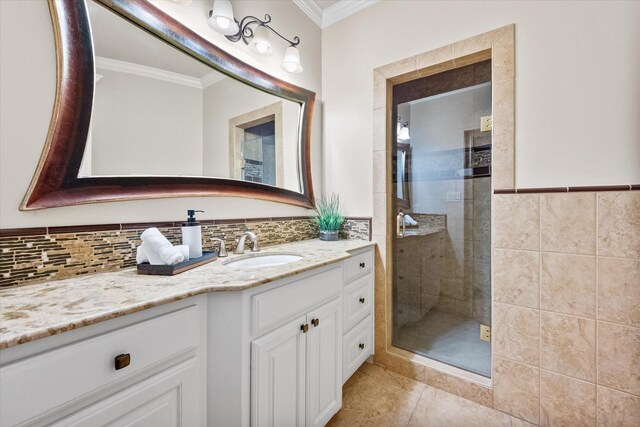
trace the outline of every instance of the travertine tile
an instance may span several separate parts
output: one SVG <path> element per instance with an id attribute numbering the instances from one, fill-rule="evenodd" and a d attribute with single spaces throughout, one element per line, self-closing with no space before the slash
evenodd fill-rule
<path id="1" fill-rule="evenodd" d="M 539 420 L 539 380 L 540 374 L 538 368 L 522 364 L 498 357 L 494 357 L 494 374 L 493 379 L 494 401 L 494 408 L 532 423 L 537 424 Z"/>
<path id="2" fill-rule="evenodd" d="M 515 111 L 514 107 L 515 103 L 515 80 L 511 79 L 496 81 L 492 82 L 492 102 L 493 106 L 492 117 L 492 129 L 493 135 L 500 135 L 513 132 L 514 130 Z M 513 150 L 513 145 L 510 146 Z"/>
<path id="3" fill-rule="evenodd" d="M 587 192 L 583 193 L 553 193 L 541 195 L 541 250 L 544 251 L 591 255 L 595 254 L 596 242 L 596 211 L 595 207 L 596 199 L 595 193 Z"/>
<path id="4" fill-rule="evenodd" d="M 459 377 L 427 367 L 424 368 L 424 382 L 439 389 L 485 406 L 490 407 L 492 403 L 493 395 L 492 389 Z"/>
<path id="5" fill-rule="evenodd" d="M 640 258 L 640 191 L 625 191 L 623 192 L 601 192 L 597 194 L 598 212 L 598 255 L 605 256 L 635 258 Z"/>
<path id="6" fill-rule="evenodd" d="M 598 257 L 598 319 L 640 327 L 640 260 Z"/>
<path id="7" fill-rule="evenodd" d="M 378 235 L 383 235 L 387 233 L 386 224 L 387 226 L 387 209 L 386 200 L 387 198 L 385 194 L 373 194 L 373 209 L 372 226 L 372 230 L 373 234 Z"/>
<path id="8" fill-rule="evenodd" d="M 390 387 L 397 387 L 409 392 L 416 394 L 421 395 L 426 385 L 408 377 L 401 375 L 379 366 L 368 363 L 365 363 L 357 370 L 362 373 L 370 376 L 376 379 L 378 385 L 385 388 Z"/>
<path id="9" fill-rule="evenodd" d="M 534 366 L 538 366 L 539 358 L 539 310 L 499 303 L 495 303 L 493 309 L 493 326 L 492 330 L 493 350 L 495 355 L 507 358 Z"/>
<path id="10" fill-rule="evenodd" d="M 485 407 L 457 396 L 432 388 L 433 392 L 423 394 L 416 407 L 409 422 L 409 426 L 422 427 L 429 426 L 433 427 L 442 426 L 460 427 L 473 425 L 480 426 L 496 426 L 511 427 L 511 416 L 491 408 Z"/>
<path id="11" fill-rule="evenodd" d="M 640 397 L 610 389 L 606 387 L 597 386 L 597 411 L 598 425 L 605 427 L 638 427 L 640 418 Z"/>
<path id="12" fill-rule="evenodd" d="M 619 325 L 598 321 L 598 384 L 640 396 L 640 349 L 640 328 Z"/>
<path id="13" fill-rule="evenodd" d="M 437 49 L 420 54 L 416 56 L 416 67 L 421 76 L 424 77 L 443 72 L 454 68 L 454 64 L 452 54 L 452 45 L 448 45 Z"/>
<path id="14" fill-rule="evenodd" d="M 398 387 L 388 385 L 371 376 L 357 371 L 347 382 L 343 389 L 343 402 L 342 409 L 329 421 L 328 426 L 361 426 L 406 425 L 420 397 L 419 393 L 412 393 Z"/>
<path id="15" fill-rule="evenodd" d="M 387 190 L 387 154 L 386 149 L 382 151 L 377 151 L 373 152 L 373 190 L 374 194 L 385 194 Z"/>
<path id="16" fill-rule="evenodd" d="M 588 381 L 595 382 L 596 378 L 596 327 L 595 320 L 584 319 L 570 316 L 545 312 L 541 312 L 541 354 L 540 367 L 562 374 Z"/>
<path id="17" fill-rule="evenodd" d="M 509 125 L 508 120 L 504 127 L 501 121 L 504 117 L 494 115 L 493 124 L 494 122 L 494 129 L 503 129 L 502 133 L 494 133 L 492 137 L 492 174 L 493 188 L 498 189 L 513 189 L 515 186 L 515 154 L 514 150 L 515 140 L 515 131 L 503 128 Z M 502 116 L 508 115 L 505 111 Z"/>
<path id="18" fill-rule="evenodd" d="M 378 73 L 387 79 L 393 78 L 400 75 L 416 71 L 416 57 L 412 56 L 377 68 L 373 71 Z"/>
<path id="19" fill-rule="evenodd" d="M 508 195 L 495 195 L 493 208 L 494 222 L 494 247 L 508 249 L 539 250 L 539 194 L 510 194 Z"/>
<path id="20" fill-rule="evenodd" d="M 385 108 L 382 108 L 373 110 L 373 127 L 372 144 L 374 152 L 378 151 L 382 151 L 386 149 L 387 142 L 386 127 L 386 123 L 387 113 Z"/>
<path id="21" fill-rule="evenodd" d="M 579 380 L 542 370 L 540 381 L 540 426 L 579 426 L 584 427 L 596 425 L 596 388 L 595 384 Z"/>
<path id="22" fill-rule="evenodd" d="M 538 252 L 529 251 L 494 249 L 494 271 L 493 275 L 494 283 L 494 301 L 533 308 L 539 308 L 539 293 L 540 285 L 539 270 L 540 256 Z"/>
<path id="23" fill-rule="evenodd" d="M 594 256 L 569 255 L 552 253 L 542 253 L 541 264 L 541 309 L 591 318 L 595 318 L 596 278 L 596 261 Z"/>
<path id="24" fill-rule="evenodd" d="M 492 80 L 497 81 L 515 78 L 515 53 L 513 32 L 511 32 L 502 36 L 493 44 L 492 53 Z"/>
<path id="25" fill-rule="evenodd" d="M 386 109 L 387 93 L 387 79 L 379 73 L 374 71 L 373 76 L 373 87 L 374 85 L 373 94 L 373 109 Z"/>

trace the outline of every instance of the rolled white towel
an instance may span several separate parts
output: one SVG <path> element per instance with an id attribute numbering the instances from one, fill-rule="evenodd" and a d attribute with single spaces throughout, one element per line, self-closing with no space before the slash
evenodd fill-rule
<path id="1" fill-rule="evenodd" d="M 417 225 L 417 223 L 410 215 L 406 214 L 404 216 L 405 223 L 408 225 Z"/>
<path id="2" fill-rule="evenodd" d="M 188 261 L 190 259 L 189 246 L 187 245 L 176 245 L 175 248 L 178 249 L 183 256 L 184 257 L 184 261 Z"/>
<path id="3" fill-rule="evenodd" d="M 164 264 L 170 265 L 174 265 L 183 261 L 184 261 L 184 257 L 181 252 L 172 245 L 160 232 L 157 228 L 153 227 L 144 231 L 141 236 L 143 243 L 146 244 L 145 251 L 148 255 L 152 251 L 158 255 Z"/>
<path id="4" fill-rule="evenodd" d="M 143 242 L 137 249 L 136 260 L 138 264 L 145 263 L 149 263 L 153 265 L 165 265 L 161 258 Z"/>

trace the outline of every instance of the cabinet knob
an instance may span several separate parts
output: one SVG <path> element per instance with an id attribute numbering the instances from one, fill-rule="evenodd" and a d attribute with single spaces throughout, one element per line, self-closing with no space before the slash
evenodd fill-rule
<path id="1" fill-rule="evenodd" d="M 309 329 L 309 325 L 308 324 L 304 324 L 302 325 L 301 325 L 300 329 L 301 329 L 303 333 L 307 333 Z"/>
<path id="2" fill-rule="evenodd" d="M 130 365 L 131 358 L 129 353 L 126 354 L 121 354 L 115 357 L 114 360 L 115 370 L 119 370 L 124 368 Z"/>
<path id="3" fill-rule="evenodd" d="M 362 351 L 365 347 L 365 344 L 364 343 L 360 343 L 359 346 L 359 347 Z"/>
<path id="4" fill-rule="evenodd" d="M 362 262 L 359 264 L 360 268 L 365 268 L 366 265 L 365 262 Z"/>
<path id="5" fill-rule="evenodd" d="M 365 303 L 365 299 L 366 298 L 362 297 L 360 299 L 359 297 L 359 302 L 363 304 Z"/>
<path id="6" fill-rule="evenodd" d="M 320 322 L 318 318 L 313 318 L 311 322 L 314 327 L 315 327 L 319 326 L 319 322 Z"/>

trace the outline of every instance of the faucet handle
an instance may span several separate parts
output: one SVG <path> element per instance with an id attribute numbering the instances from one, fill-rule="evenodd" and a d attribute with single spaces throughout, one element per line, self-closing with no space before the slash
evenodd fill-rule
<path id="1" fill-rule="evenodd" d="M 218 257 L 227 257 L 228 255 L 225 245 L 225 241 L 219 238 L 212 238 L 211 240 L 214 242 L 219 242 L 220 244 L 220 248 L 219 252 Z"/>

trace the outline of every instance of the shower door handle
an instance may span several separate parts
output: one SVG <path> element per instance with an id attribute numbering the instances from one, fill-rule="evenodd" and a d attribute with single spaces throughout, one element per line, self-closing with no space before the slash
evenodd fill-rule
<path id="1" fill-rule="evenodd" d="M 404 237 L 405 231 L 405 221 L 404 214 L 405 213 L 401 212 L 397 214 L 397 236 L 400 237 Z"/>

